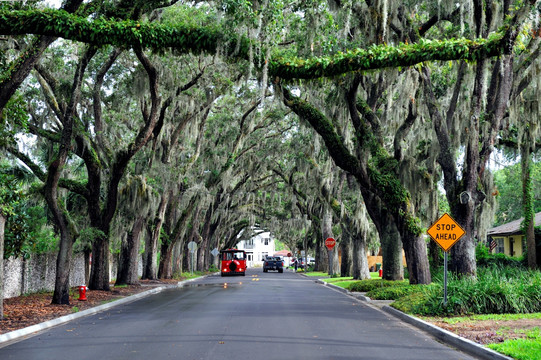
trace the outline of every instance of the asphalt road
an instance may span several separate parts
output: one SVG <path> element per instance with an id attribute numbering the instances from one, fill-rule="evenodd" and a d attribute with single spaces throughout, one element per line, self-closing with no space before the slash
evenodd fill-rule
<path id="1" fill-rule="evenodd" d="M 356 359 L 445 360 L 473 358 L 436 341 L 428 335 L 382 312 L 339 292 L 318 284 L 312 279 L 287 271 L 281 274 L 276 272 L 263 273 L 261 269 L 250 269 L 245 277 L 229 277 L 211 276 L 194 282 L 182 288 L 172 289 L 90 316 L 47 330 L 29 338 L 0 348 L 0 359 L 52 359 L 90 359 L 94 360 L 117 359 L 181 359 L 185 360 L 206 359 L 270 359 L 324 359 L 345 360 Z"/>

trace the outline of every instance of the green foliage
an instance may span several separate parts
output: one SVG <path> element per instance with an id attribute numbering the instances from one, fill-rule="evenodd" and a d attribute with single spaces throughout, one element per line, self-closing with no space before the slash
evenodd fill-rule
<path id="1" fill-rule="evenodd" d="M 361 280 L 352 282 L 347 288 L 349 290 L 353 292 L 368 292 L 378 288 L 387 287 L 392 287 L 402 285 L 407 285 L 407 280 L 398 281 L 394 281 L 378 279 L 368 279 L 366 280 Z"/>
<path id="2" fill-rule="evenodd" d="M 5 245 L 4 254 L 5 258 L 22 256 L 27 259 L 32 254 L 50 253 L 57 250 L 58 238 L 48 224 L 46 209 L 42 206 L 27 207 L 26 202 L 21 202 L 16 207 L 16 216 L 12 216 L 8 218 L 5 236 L 6 241 Z"/>
<path id="3" fill-rule="evenodd" d="M 95 239 L 102 237 L 106 236 L 105 235 L 102 231 L 96 228 L 90 227 L 89 227 L 80 231 L 79 236 L 79 240 L 87 242 L 91 242 Z"/>
<path id="4" fill-rule="evenodd" d="M 185 51 L 215 53 L 218 44 L 232 44 L 228 52 L 232 56 L 250 59 L 250 41 L 247 37 L 230 35 L 222 28 L 213 25 L 199 26 L 178 22 L 173 25 L 156 25 L 134 20 L 113 20 L 98 18 L 91 21 L 86 17 L 73 15 L 61 10 L 0 10 L 0 33 L 16 35 L 30 33 L 57 36 L 100 46 L 109 44 L 121 47 L 142 45 L 147 48 L 158 50 L 172 48 L 178 51 Z M 503 50 L 503 33 L 494 33 L 487 39 L 470 40 L 466 39 L 433 40 L 422 39 L 415 44 L 401 44 L 397 46 L 381 45 L 373 45 L 365 49 L 358 48 L 341 52 L 329 57 L 314 57 L 307 60 L 295 57 L 287 57 L 284 53 L 275 55 L 269 63 L 270 74 L 286 79 L 309 79 L 334 76 L 348 72 L 393 67 L 409 66 L 426 61 L 463 59 L 474 61 L 482 57 L 500 55 Z M 234 6 L 250 7 L 246 2 L 229 0 L 225 9 L 230 9 Z M 278 18 L 270 12 L 269 17 L 275 22 Z M 280 5 L 273 9 L 279 14 Z"/>
<path id="5" fill-rule="evenodd" d="M 281 241 L 277 240 L 275 240 L 275 249 L 277 252 L 283 250 L 287 249 L 286 248 L 285 244 Z"/>
<path id="6" fill-rule="evenodd" d="M 127 46 L 141 46 L 155 50 L 162 50 L 168 48 L 172 48 L 178 51 L 198 53 L 204 52 L 215 53 L 218 44 L 238 44 L 238 48 L 230 49 L 229 53 L 235 53 L 247 59 L 250 42 L 246 37 L 230 37 L 222 31 L 220 27 L 213 25 L 202 26 L 178 22 L 173 25 L 155 25 L 136 20 L 111 20 L 103 18 L 97 18 L 91 21 L 89 18 L 70 14 L 62 10 L 44 9 L 46 10 L 18 10 L 10 11 L 0 10 L 0 33 L 8 33 L 13 35 L 30 33 L 57 36 L 98 46 L 108 45 L 108 44 L 123 48 Z M 9 71 L 6 76 L 10 76 Z"/>
<path id="7" fill-rule="evenodd" d="M 4 252 L 3 256 L 7 258 L 11 256 L 17 256 L 21 254 L 23 246 L 27 240 L 28 232 L 28 218 L 22 209 L 24 208 L 24 196 L 18 181 L 15 176 L 6 173 L 6 167 L 2 165 L 0 173 L 0 211 L 6 220 Z"/>
<path id="8" fill-rule="evenodd" d="M 494 173 L 494 180 L 495 188 L 493 192 L 493 196 L 497 196 L 500 210 L 496 213 L 494 226 L 498 226 L 523 217 L 522 196 L 522 191 L 517 191 L 517 189 L 522 189 L 521 170 L 521 165 L 518 163 L 513 165 L 507 166 L 499 170 Z M 537 162 L 532 162 L 530 168 L 532 182 L 531 187 L 533 198 L 533 211 L 536 213 L 541 211 L 541 163 Z"/>
<path id="9" fill-rule="evenodd" d="M 430 285 L 413 285 L 405 284 L 407 285 L 386 286 L 388 287 L 375 288 L 365 294 L 372 299 L 383 300 L 396 300 L 405 296 L 419 292 L 420 287 L 432 286 Z"/>
<path id="10" fill-rule="evenodd" d="M 15 142 L 14 135 L 20 132 L 27 133 L 27 123 L 28 115 L 26 111 L 27 104 L 19 93 L 16 93 L 8 102 L 1 114 L 0 121 L 0 147 L 8 145 L 12 145 Z"/>
<path id="11" fill-rule="evenodd" d="M 208 271 L 211 273 L 219 272 L 221 270 L 217 267 L 215 266 L 217 265 L 211 264 Z"/>
<path id="12" fill-rule="evenodd" d="M 443 288 L 442 279 L 437 279 L 435 285 L 428 287 L 421 287 L 419 292 L 403 297 L 391 305 L 400 310 L 414 314 L 440 316 L 474 314 L 532 313 L 541 311 L 541 272 L 514 268 L 495 267 L 479 268 L 478 278 L 466 277 L 460 278 L 451 274 L 448 280 L 448 301 L 447 306 L 443 306 Z"/>
<path id="13" fill-rule="evenodd" d="M 24 249 L 25 256 L 31 253 L 39 254 L 42 253 L 49 253 L 57 250 L 58 242 L 59 241 L 58 236 L 54 234 L 53 229 L 48 224 L 47 211 L 45 207 L 41 206 L 34 206 L 27 209 L 26 213 L 28 216 L 28 229 L 29 233 L 28 238 L 28 242 Z"/>
<path id="14" fill-rule="evenodd" d="M 526 332 L 526 338 L 507 340 L 501 343 L 489 344 L 488 347 L 494 350 L 518 360 L 522 360 L 541 359 L 541 331 L 538 327 Z"/>
<path id="15" fill-rule="evenodd" d="M 519 258 L 513 257 L 500 253 L 494 254 L 490 253 L 488 248 L 483 244 L 479 243 L 476 248 L 476 259 L 478 267 L 486 267 L 499 266 L 512 267 L 520 269 L 525 269 L 526 267 L 524 263 L 524 257 Z"/>
<path id="16" fill-rule="evenodd" d="M 365 49 L 348 50 L 329 57 L 315 57 L 307 60 L 294 57 L 288 58 L 278 56 L 272 60 L 270 68 L 271 72 L 280 76 L 285 79 L 307 79 L 333 76 L 356 70 L 358 71 L 391 67 L 410 66 L 424 61 L 461 59 L 470 60 L 476 60 L 483 56 L 494 56 L 501 51 L 502 34 L 495 34 L 488 39 L 480 39 L 473 41 L 465 39 L 451 39 L 443 41 L 422 39 L 416 44 L 401 44 L 397 46 L 379 45 L 373 45 Z"/>

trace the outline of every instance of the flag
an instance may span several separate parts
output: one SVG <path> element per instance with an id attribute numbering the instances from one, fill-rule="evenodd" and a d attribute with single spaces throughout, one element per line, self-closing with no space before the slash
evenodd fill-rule
<path id="1" fill-rule="evenodd" d="M 495 240 L 492 238 L 491 237 L 490 245 L 489 245 L 491 253 L 494 249 L 495 247 L 496 249 L 497 244 Z"/>

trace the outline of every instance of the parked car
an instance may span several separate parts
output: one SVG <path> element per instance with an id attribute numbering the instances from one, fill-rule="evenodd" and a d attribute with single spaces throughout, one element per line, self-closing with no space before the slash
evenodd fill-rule
<path id="1" fill-rule="evenodd" d="M 280 272 L 278 273 L 283 273 L 283 268 L 284 264 L 283 260 L 279 257 L 275 257 L 267 256 L 264 260 L 263 268 L 263 272 L 267 272 L 270 270 L 274 270 Z"/>

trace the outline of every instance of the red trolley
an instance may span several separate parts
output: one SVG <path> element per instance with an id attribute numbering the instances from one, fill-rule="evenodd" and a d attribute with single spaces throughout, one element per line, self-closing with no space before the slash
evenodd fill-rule
<path id="1" fill-rule="evenodd" d="M 229 249 L 220 251 L 221 272 L 221 276 L 232 275 L 238 275 L 245 276 L 246 266 L 246 253 L 244 250 L 232 249 Z"/>

